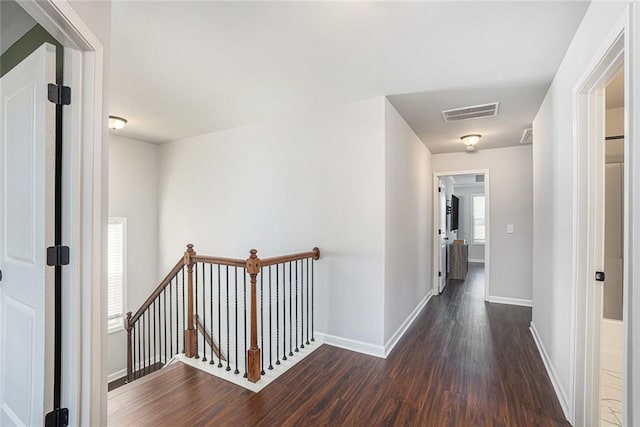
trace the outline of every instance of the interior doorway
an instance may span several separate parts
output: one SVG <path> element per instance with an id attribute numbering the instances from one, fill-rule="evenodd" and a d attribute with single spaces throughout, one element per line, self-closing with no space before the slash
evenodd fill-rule
<path id="1" fill-rule="evenodd" d="M 576 90 L 577 122 L 577 151 L 576 212 L 577 224 L 574 241 L 576 251 L 575 290 L 576 312 L 575 325 L 575 420 L 575 425 L 613 426 L 627 424 L 628 397 L 625 388 L 627 342 L 624 321 L 629 318 L 628 289 L 628 268 L 624 261 L 624 254 L 628 252 L 628 195 L 629 171 L 625 159 L 629 152 L 625 142 L 625 118 L 628 70 L 624 60 L 625 48 L 625 36 L 623 28 L 611 42 L 610 47 Z"/>
<path id="2" fill-rule="evenodd" d="M 623 293 L 624 239 L 624 166 L 625 161 L 624 150 L 625 141 L 624 128 L 624 72 L 621 70 L 605 88 L 605 162 L 604 187 L 604 269 L 605 275 L 602 287 L 601 332 L 600 349 L 601 358 L 600 371 L 600 426 L 623 426 L 623 386 L 622 382 L 623 362 L 624 297 Z"/>
<path id="3" fill-rule="evenodd" d="M 449 282 L 466 280 L 471 267 L 476 271 L 482 270 L 484 279 L 484 298 L 487 302 L 489 295 L 489 271 L 490 215 L 488 170 L 478 170 L 474 171 L 457 171 L 434 174 L 434 258 L 433 263 L 434 267 L 433 293 L 437 295 L 443 292 Z"/>
<path id="4" fill-rule="evenodd" d="M 59 90 L 65 100 L 65 113 L 61 121 L 63 147 L 57 156 L 62 172 L 55 182 L 62 213 L 59 217 L 61 236 L 54 236 L 54 240 L 70 247 L 69 261 L 62 271 L 61 299 L 64 303 L 64 309 L 59 311 L 61 340 L 55 344 L 63 355 L 61 368 L 53 373 L 54 378 L 60 378 L 61 389 L 53 397 L 54 403 L 59 399 L 61 407 L 69 409 L 69 424 L 100 425 L 107 421 L 102 419 L 107 396 L 102 386 L 102 324 L 103 320 L 102 297 L 102 237 L 103 215 L 102 205 L 103 173 L 106 162 L 102 162 L 103 45 L 69 3 L 52 0 L 25 0 L 17 3 L 40 27 L 54 38 L 60 49 L 56 49 L 56 54 L 63 54 L 63 61 L 57 61 L 64 69 L 62 84 L 71 88 L 70 92 Z M 44 380 L 50 384 L 53 380 L 49 374 Z M 55 416 L 63 416 L 61 411 L 54 411 Z M 11 61 L 2 61 L 2 69 Z M 54 185 L 53 177 L 49 177 L 49 185 Z M 43 419 L 32 424 L 44 424 Z M 21 35 L 13 34 L 13 40 Z M 18 398 L 14 391 L 12 399 Z M 44 86 L 45 93 L 49 86 Z"/>

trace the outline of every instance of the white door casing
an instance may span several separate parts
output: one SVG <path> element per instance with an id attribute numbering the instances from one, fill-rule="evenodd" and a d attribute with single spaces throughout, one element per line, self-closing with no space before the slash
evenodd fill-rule
<path id="1" fill-rule="evenodd" d="M 47 100 L 47 85 L 55 82 L 55 46 L 46 43 L 0 79 L 0 266 L 3 276 L 0 286 L 0 425 L 42 425 L 45 412 L 51 408 L 51 388 L 52 364 L 51 339 L 46 327 L 51 328 L 53 276 L 53 270 L 46 267 L 46 248 L 53 244 L 55 149 L 55 106 Z"/>

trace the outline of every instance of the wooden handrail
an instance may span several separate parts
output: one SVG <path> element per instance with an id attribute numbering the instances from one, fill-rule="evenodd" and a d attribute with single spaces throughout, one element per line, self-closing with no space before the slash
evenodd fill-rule
<path id="1" fill-rule="evenodd" d="M 198 315 L 195 315 L 195 321 L 197 329 L 203 336 L 206 342 L 212 349 L 215 355 L 221 360 L 226 361 L 226 358 L 214 341 L 210 334 L 206 329 L 200 319 Z"/>
<path id="2" fill-rule="evenodd" d="M 266 258 L 260 259 L 260 266 L 263 267 L 287 262 L 291 262 L 304 259 L 311 258 L 315 260 L 318 260 L 320 256 L 320 250 L 316 247 L 311 250 L 313 251 L 299 253 L 288 255 Z"/>
<path id="3" fill-rule="evenodd" d="M 199 262 L 204 263 L 225 265 L 229 266 L 242 267 L 246 267 L 246 260 L 241 259 L 227 258 L 210 256 L 196 255 L 191 257 L 191 260 L 196 263 Z"/>
<path id="4" fill-rule="evenodd" d="M 127 323 L 127 328 L 130 329 L 133 325 L 143 313 L 153 302 L 164 289 L 171 281 L 178 272 L 183 268 L 184 264 L 183 256 L 182 256 L 172 269 L 165 277 L 156 288 L 152 294 L 148 297 L 142 305 L 131 318 Z"/>
<path id="5" fill-rule="evenodd" d="M 186 357 L 191 358 L 197 356 L 197 333 L 200 332 L 218 357 L 225 359 L 221 352 L 194 312 L 194 268 L 199 263 L 207 263 L 244 268 L 250 279 L 249 297 L 250 301 L 250 346 L 247 350 L 247 377 L 250 382 L 258 382 L 261 377 L 261 350 L 258 346 L 257 309 L 257 278 L 263 267 L 307 259 L 319 260 L 320 250 L 316 247 L 310 251 L 262 259 L 258 258 L 256 249 L 251 249 L 249 258 L 245 260 L 239 259 L 198 255 L 194 250 L 192 244 L 188 244 L 184 254 L 133 316 L 128 312 L 125 321 L 128 345 L 127 354 L 127 381 L 133 381 L 133 352 L 132 331 L 137 321 L 161 294 L 179 272 L 186 267 L 186 280 L 183 284 L 186 298 L 185 314 L 187 323 L 184 331 L 184 352 Z"/>

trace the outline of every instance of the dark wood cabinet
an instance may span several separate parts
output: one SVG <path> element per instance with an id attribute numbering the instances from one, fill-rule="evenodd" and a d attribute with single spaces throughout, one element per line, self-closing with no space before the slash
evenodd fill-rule
<path id="1" fill-rule="evenodd" d="M 450 263 L 449 270 L 450 274 L 448 278 L 458 280 L 465 280 L 468 272 L 468 244 L 449 244 L 449 257 Z"/>

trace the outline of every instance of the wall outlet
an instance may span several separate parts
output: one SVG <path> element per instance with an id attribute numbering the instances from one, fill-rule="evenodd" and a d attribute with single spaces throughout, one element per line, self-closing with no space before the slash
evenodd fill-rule
<path id="1" fill-rule="evenodd" d="M 514 233 L 514 225 L 512 224 L 507 224 L 507 233 L 510 234 Z"/>

